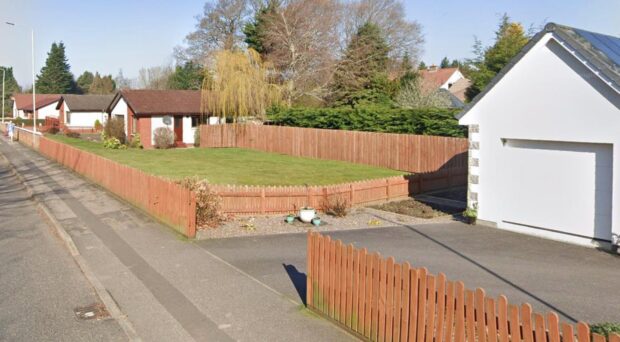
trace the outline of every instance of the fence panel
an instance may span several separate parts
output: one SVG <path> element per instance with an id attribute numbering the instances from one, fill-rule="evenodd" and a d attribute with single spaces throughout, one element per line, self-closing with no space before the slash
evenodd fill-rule
<path id="1" fill-rule="evenodd" d="M 161 220 L 169 224 L 188 237 L 193 238 L 196 232 L 196 202 L 195 195 L 190 191 L 176 184 L 96 155 L 40 136 L 39 152 L 95 182 L 122 198 L 139 207 Z"/>
<path id="2" fill-rule="evenodd" d="M 448 281 L 442 273 L 435 277 L 424 268 L 411 268 L 408 263 L 396 264 L 392 257 L 383 258 L 377 253 L 370 254 L 364 249 L 356 249 L 352 245 L 344 246 L 340 240 L 333 240 L 316 232 L 308 232 L 307 251 L 307 307 L 326 317 L 365 340 L 378 341 L 454 342 L 591 342 L 606 342 L 605 336 L 590 333 L 589 325 L 580 321 L 576 326 L 560 321 L 556 313 L 543 314 L 532 312 L 531 304 L 521 304 L 521 310 L 515 305 L 509 304 L 505 296 L 500 295 L 497 300 L 487 297 L 484 290 L 479 288 L 474 291 L 466 289 L 462 282 Z M 608 342 L 620 342 L 620 336 L 611 334 Z"/>
<path id="3" fill-rule="evenodd" d="M 468 144 L 467 139 L 431 136 L 353 131 L 303 128 L 295 127 L 233 124 L 201 126 L 201 147 L 238 147 L 255 149 L 267 152 L 280 153 L 293 156 L 345 161 L 382 167 L 414 173 L 431 173 L 441 170 L 452 170 L 451 174 L 465 174 L 467 170 L 467 154 Z"/>

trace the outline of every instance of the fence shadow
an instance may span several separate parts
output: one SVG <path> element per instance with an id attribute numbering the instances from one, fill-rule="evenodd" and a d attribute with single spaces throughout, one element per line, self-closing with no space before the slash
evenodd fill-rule
<path id="1" fill-rule="evenodd" d="M 414 195 L 432 191 L 452 188 L 467 185 L 467 174 L 468 152 L 464 151 L 453 156 L 439 168 L 430 172 L 425 172 L 413 173 L 405 177 L 409 182 L 409 194 Z"/>
<path id="2" fill-rule="evenodd" d="M 302 302 L 305 306 L 307 305 L 306 301 L 306 297 L 307 277 L 306 273 L 299 272 L 296 267 L 296 266 L 288 264 L 283 263 L 282 265 L 287 273 L 297 292 Z"/>

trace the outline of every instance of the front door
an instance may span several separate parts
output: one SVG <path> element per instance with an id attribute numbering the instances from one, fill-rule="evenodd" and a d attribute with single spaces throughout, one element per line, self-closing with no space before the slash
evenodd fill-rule
<path id="1" fill-rule="evenodd" d="M 174 127 L 175 139 L 175 143 L 182 143 L 183 139 L 183 117 L 175 116 L 174 119 Z"/>

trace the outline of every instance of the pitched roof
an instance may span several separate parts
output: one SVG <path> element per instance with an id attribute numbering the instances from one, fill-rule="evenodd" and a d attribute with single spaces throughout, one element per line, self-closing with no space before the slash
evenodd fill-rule
<path id="1" fill-rule="evenodd" d="M 420 75 L 424 78 L 425 83 L 439 87 L 446 83 L 451 76 L 459 69 L 457 68 L 438 68 L 434 69 L 421 70 Z"/>
<path id="2" fill-rule="evenodd" d="M 32 94 L 14 94 L 12 97 L 16 104 L 18 110 L 32 111 Z M 36 109 L 46 106 L 55 102 L 59 101 L 62 95 L 58 94 L 35 94 L 36 101 L 35 105 Z"/>
<path id="3" fill-rule="evenodd" d="M 180 114 L 201 114 L 201 91 L 195 90 L 120 90 L 117 94 L 107 110 L 110 111 L 118 102 L 122 98 L 126 101 L 135 114 L 140 115 L 171 114 L 169 115 Z"/>
<path id="4" fill-rule="evenodd" d="M 72 112 L 105 111 L 113 100 L 116 95 L 77 95 L 69 94 L 67 95 L 62 95 L 62 101 L 64 101 Z M 57 110 L 60 106 L 60 101 L 57 108 Z"/>
<path id="5" fill-rule="evenodd" d="M 457 120 L 461 118 L 483 98 L 539 41 L 548 33 L 553 33 L 561 40 L 571 48 L 575 50 L 577 54 L 598 71 L 616 87 L 620 93 L 620 38 L 592 32 L 553 23 L 548 23 L 542 31 L 536 34 L 524 47 L 491 81 L 482 92 L 477 95 L 466 107 L 465 109 L 456 115 Z"/>
<path id="6" fill-rule="evenodd" d="M 465 93 L 467 89 L 472 83 L 471 81 L 465 78 L 463 78 L 458 80 L 448 89 L 450 93 L 457 97 L 460 101 L 464 103 L 466 97 Z"/>

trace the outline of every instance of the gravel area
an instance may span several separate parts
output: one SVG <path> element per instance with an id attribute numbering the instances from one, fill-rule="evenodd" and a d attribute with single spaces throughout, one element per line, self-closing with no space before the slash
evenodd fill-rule
<path id="1" fill-rule="evenodd" d="M 325 214 L 321 215 L 321 225 L 317 227 L 297 220 L 290 224 L 285 221 L 285 215 L 243 217 L 239 217 L 229 220 L 219 227 L 214 229 L 198 230 L 196 239 L 211 239 L 244 236 L 252 236 L 293 233 L 302 233 L 311 229 L 317 231 L 331 231 L 389 227 L 400 225 L 448 222 L 453 220 L 452 216 L 448 215 L 437 216 L 429 219 L 419 218 L 384 211 L 371 208 L 355 208 L 346 217 L 340 218 L 330 216 Z"/>

